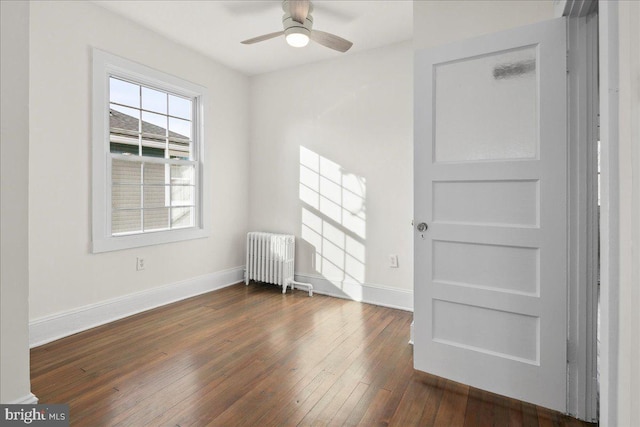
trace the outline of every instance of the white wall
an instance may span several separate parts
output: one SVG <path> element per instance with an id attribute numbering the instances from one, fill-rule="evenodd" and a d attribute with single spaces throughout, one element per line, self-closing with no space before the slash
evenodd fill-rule
<path id="1" fill-rule="evenodd" d="M 470 1 L 466 0 L 421 0 L 414 2 L 414 48 L 419 49 L 432 47 L 481 35 L 530 24 L 554 17 L 553 1 L 539 0 L 524 0 L 514 1 L 492 0 L 487 1 L 483 0 Z"/>
<path id="2" fill-rule="evenodd" d="M 296 269 L 302 281 L 323 277 L 333 284 L 323 291 L 357 299 L 410 308 L 413 283 L 412 240 L 412 78 L 412 43 L 406 42 L 352 56 L 258 76 L 251 78 L 250 209 L 250 227 L 255 230 L 292 233 L 298 237 Z M 399 268 L 389 268 L 389 254 L 398 254 Z M 382 289 L 391 293 L 378 298 L 367 294 Z M 324 177 L 318 188 L 318 172 Z M 397 294 L 405 303 L 392 300 Z"/>
<path id="3" fill-rule="evenodd" d="M 617 52 L 608 51 L 614 61 L 617 54 L 617 75 L 607 82 L 614 83 L 604 89 L 618 94 L 618 100 L 613 95 L 609 101 L 617 103 L 618 120 L 612 115 L 610 125 L 616 129 L 604 143 L 617 144 L 617 150 L 609 150 L 609 166 L 617 162 L 618 169 L 606 169 L 616 176 L 607 182 L 618 184 L 610 187 L 608 218 L 609 236 L 603 243 L 609 245 L 607 258 L 609 274 L 603 280 L 603 287 L 607 286 L 609 295 L 617 293 L 616 297 L 609 299 L 609 316 L 614 316 L 616 320 L 605 324 L 617 326 L 616 337 L 610 341 L 608 360 L 612 362 L 612 367 L 617 371 L 606 379 L 615 378 L 615 382 L 608 389 L 614 400 L 606 399 L 605 404 L 613 403 L 606 410 L 603 425 L 634 426 L 640 425 L 640 340 L 640 233 L 640 49 L 640 4 L 635 1 L 619 1 L 617 14 L 618 28 L 609 27 L 609 31 L 618 31 L 619 45 Z"/>
<path id="4" fill-rule="evenodd" d="M 607 2 L 601 0 L 599 7 L 601 149 L 601 352 L 600 379 L 600 424 L 604 426 L 636 426 L 640 424 L 640 409 L 637 403 L 640 399 L 640 315 L 637 308 L 640 302 L 640 194 L 640 54 L 637 47 L 640 42 L 640 5 L 634 1 Z"/>
<path id="5" fill-rule="evenodd" d="M 239 74 L 89 2 L 33 2 L 31 6 L 30 73 L 30 138 L 29 151 L 30 181 L 29 200 L 30 318 L 32 322 L 91 305 L 244 265 L 244 235 L 247 229 L 248 79 Z M 212 212 L 210 227 L 213 236 L 204 239 L 98 254 L 90 253 L 91 227 L 90 220 L 91 156 L 91 50 L 92 46 L 207 87 L 209 100 L 206 113 L 205 164 L 211 171 Z M 136 272 L 136 257 L 145 257 L 145 271 Z"/>
<path id="6" fill-rule="evenodd" d="M 0 278 L 0 403 L 28 403 L 34 400 L 30 392 L 29 366 L 28 319 L 29 278 L 28 265 L 28 146 L 29 139 L 28 118 L 29 76 L 29 2 L 0 2 L 1 32 L 0 39 L 1 43 L 0 78 L 1 82 L 0 135 Z"/>

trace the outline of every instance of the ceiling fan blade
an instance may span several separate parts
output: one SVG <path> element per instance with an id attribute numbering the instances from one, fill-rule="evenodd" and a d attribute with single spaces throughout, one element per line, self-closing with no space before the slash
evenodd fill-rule
<path id="1" fill-rule="evenodd" d="M 311 30 L 310 39 L 324 46 L 338 51 L 343 53 L 350 49 L 353 43 L 347 40 L 333 34 L 317 30 Z"/>
<path id="2" fill-rule="evenodd" d="M 279 31 L 277 32 L 271 33 L 260 36 L 242 41 L 241 43 L 244 44 L 252 44 L 271 39 L 279 36 L 284 34 L 284 31 Z"/>
<path id="3" fill-rule="evenodd" d="M 304 24 L 307 17 L 309 13 L 310 5 L 309 0 L 289 0 L 289 4 L 290 14 L 293 20 L 301 24 Z"/>

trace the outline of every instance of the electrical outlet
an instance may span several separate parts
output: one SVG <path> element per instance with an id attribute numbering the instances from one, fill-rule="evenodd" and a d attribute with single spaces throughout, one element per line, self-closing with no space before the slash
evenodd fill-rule
<path id="1" fill-rule="evenodd" d="M 138 257 L 136 259 L 137 262 L 136 267 L 137 271 L 140 271 L 145 269 L 145 262 L 144 258 Z"/>
<path id="2" fill-rule="evenodd" d="M 392 268 L 398 268 L 398 256 L 394 254 L 390 254 L 392 255 L 389 255 L 389 266 Z"/>

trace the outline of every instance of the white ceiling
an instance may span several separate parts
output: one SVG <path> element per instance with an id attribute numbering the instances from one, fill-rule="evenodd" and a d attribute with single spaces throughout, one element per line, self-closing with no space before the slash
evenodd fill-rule
<path id="1" fill-rule="evenodd" d="M 247 75 L 254 75 L 327 59 L 336 58 L 411 39 L 413 32 L 413 6 L 411 0 L 313 0 L 314 28 L 335 34 L 354 42 L 353 47 L 346 53 L 340 53 L 311 42 L 306 48 L 294 48 L 287 45 L 283 36 L 252 45 L 241 45 L 240 41 L 264 34 L 283 30 L 281 0 L 190 1 L 122 0 L 95 0 L 96 4 L 108 9 Z"/>

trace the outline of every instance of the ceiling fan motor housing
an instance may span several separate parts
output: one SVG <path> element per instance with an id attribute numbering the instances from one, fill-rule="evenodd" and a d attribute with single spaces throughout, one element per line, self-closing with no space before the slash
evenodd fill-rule
<path id="1" fill-rule="evenodd" d="M 307 16 L 304 23 L 300 23 L 294 20 L 293 19 L 289 13 L 283 15 L 282 19 L 285 35 L 296 33 L 304 34 L 309 37 L 312 29 L 313 21 L 311 14 Z"/>

